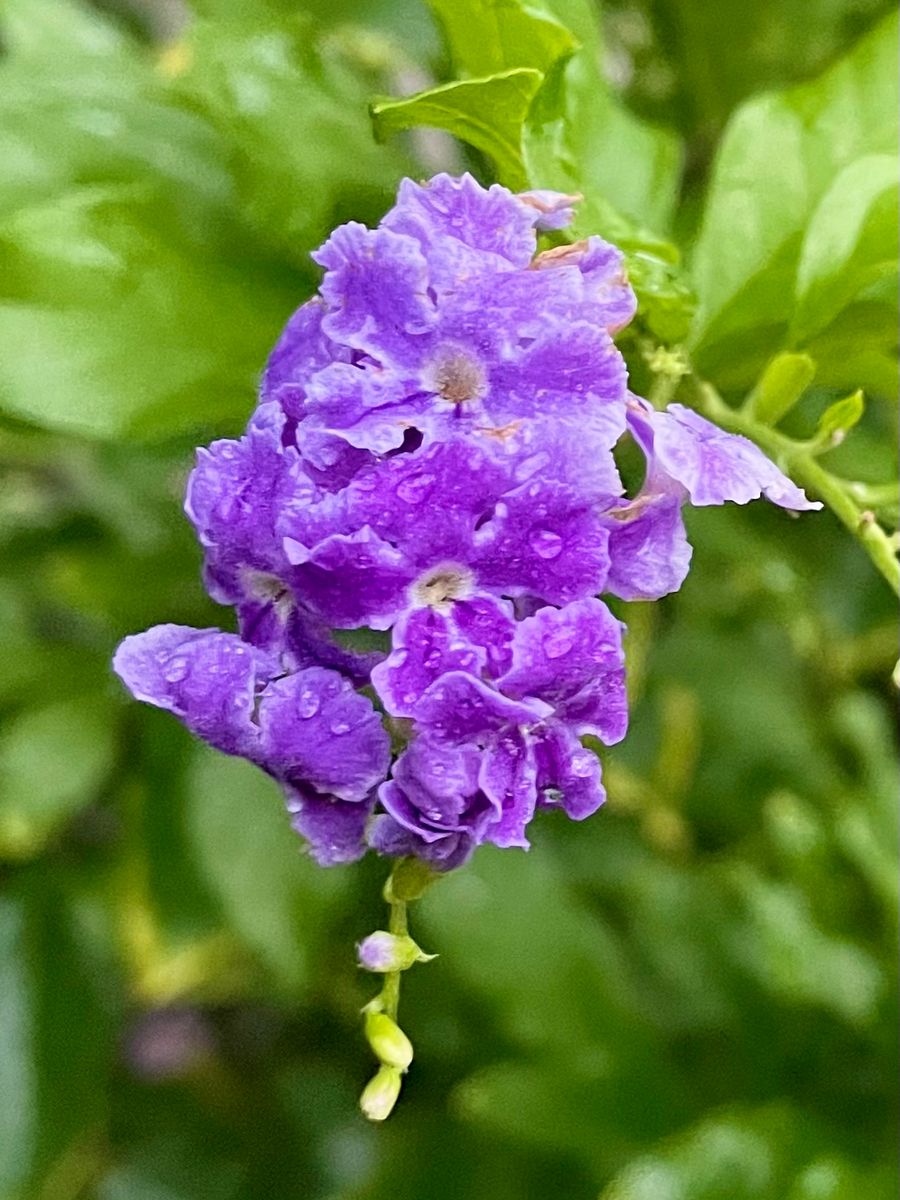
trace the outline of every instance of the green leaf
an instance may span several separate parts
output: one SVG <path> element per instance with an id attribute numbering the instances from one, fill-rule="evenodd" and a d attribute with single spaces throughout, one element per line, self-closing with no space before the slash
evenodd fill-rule
<path id="1" fill-rule="evenodd" d="M 377 137 L 382 140 L 399 131 L 423 125 L 444 129 L 481 151 L 494 161 L 498 174 L 508 186 L 519 190 L 527 187 L 529 182 L 523 163 L 521 142 L 522 130 L 530 105 L 542 82 L 541 72 L 531 69 L 514 69 L 483 78 L 451 83 L 401 99 L 382 98 L 373 102 L 371 110 Z"/>
<path id="2" fill-rule="evenodd" d="M 894 153 L 898 136 L 896 62 L 897 19 L 892 15 L 863 39 L 849 56 L 813 82 L 786 92 L 763 96 L 742 106 L 730 121 L 716 159 L 692 266 L 699 304 L 692 340 L 698 369 L 726 386 L 746 386 L 778 343 L 783 342 L 792 313 L 794 289 L 804 232 L 816 207 L 842 169 L 864 155 Z"/>
<path id="3" fill-rule="evenodd" d="M 849 164 L 837 177 L 818 205 L 808 225 L 801 250 L 796 283 L 796 304 L 791 336 L 795 343 L 805 342 L 835 319 L 849 303 L 871 286 L 885 282 L 896 301 L 900 238 L 898 228 L 898 208 L 900 189 L 896 155 L 867 155 Z"/>
<path id="4" fill-rule="evenodd" d="M 818 423 L 816 434 L 816 440 L 825 445 L 836 445 L 862 417 L 865 405 L 863 392 L 859 390 L 850 395 L 831 404 L 823 413 Z"/>
<path id="5" fill-rule="evenodd" d="M 790 411 L 805 392 L 814 378 L 816 369 L 814 361 L 807 354 L 781 353 L 771 360 L 749 398 L 749 411 L 757 419 L 767 424 L 775 425 Z"/>
<path id="6" fill-rule="evenodd" d="M 96 993 L 91 968 L 73 934 L 71 918 L 49 876 L 35 876 L 27 881 L 32 886 L 9 889 L 0 899 L 0 1028 L 4 1029 L 4 1051 L 0 1058 L 0 1090 L 5 1098 L 0 1115 L 0 1195 L 15 1200 L 39 1194 L 33 1185 L 54 1161 L 68 1151 L 85 1154 L 85 1140 L 94 1136 L 107 1111 L 106 1087 L 111 1055 L 107 1016 Z"/>
<path id="7" fill-rule="evenodd" d="M 741 865 L 731 873 L 733 886 L 744 904 L 745 922 L 729 932 L 731 955 L 765 988 L 790 1004 L 821 1006 L 851 1024 L 865 1025 L 873 1021 L 885 983 L 882 967 L 865 948 L 848 939 L 835 936 L 817 926 L 808 901 L 796 884 L 775 883 Z"/>
<path id="8" fill-rule="evenodd" d="M 460 71 L 472 76 L 484 76 L 515 68 L 533 68 L 545 73 L 560 59 L 569 56 L 579 45 L 566 26 L 536 7 L 509 0 L 427 0 L 443 30 L 452 59 Z"/>
<path id="9" fill-rule="evenodd" d="M 795 1109 L 783 1104 L 757 1109 L 735 1107 L 707 1117 L 665 1142 L 652 1154 L 638 1158 L 621 1171 L 601 1195 L 600 1200 L 785 1200 L 853 1200 L 864 1195 L 876 1200 L 886 1200 L 890 1193 L 890 1173 L 856 1166 L 833 1152 L 832 1138 L 802 1120 Z"/>
<path id="10" fill-rule="evenodd" d="M 0 738 L 0 856 L 15 859 L 31 857 L 39 851 L 73 813 L 94 799 L 115 762 L 117 728 L 114 707 L 103 694 L 91 694 L 23 712 L 6 723 Z"/>
<path id="11" fill-rule="evenodd" d="M 547 7 L 574 31 L 581 42 L 581 49 L 559 68 L 549 81 L 543 103 L 533 114 L 531 160 L 542 173 L 535 185 L 581 191 L 588 201 L 575 232 L 598 232 L 595 222 L 603 214 L 590 212 L 594 197 L 613 206 L 632 226 L 632 231 L 666 231 L 672 215 L 681 172 L 682 149 L 676 136 L 637 117 L 619 99 L 608 84 L 602 70 L 603 48 L 596 7 L 587 0 L 547 0 Z M 553 172 L 553 182 L 543 172 Z M 598 231 L 608 236 L 605 228 Z"/>
<path id="12" fill-rule="evenodd" d="M 346 897 L 348 880 L 345 872 L 323 872 L 303 852 L 303 844 L 289 823 L 282 796 L 274 782 L 249 763 L 203 748 L 196 751 L 190 775 L 188 820 L 189 834 L 200 871 L 213 894 L 217 897 L 230 928 L 254 951 L 281 989 L 293 992 L 308 983 L 312 972 L 311 955 L 323 937 L 329 911 Z"/>
<path id="13" fill-rule="evenodd" d="M 546 83 L 525 130 L 529 185 L 585 194 L 586 201 L 578 228 L 588 232 L 608 232 L 596 223 L 603 211 L 591 212 L 593 197 L 623 213 L 632 224 L 645 222 L 652 227 L 664 228 L 671 213 L 680 167 L 680 152 L 676 138 L 641 121 L 616 100 L 602 75 L 600 38 L 594 7 L 584 0 L 533 0 L 429 0 L 445 31 L 452 62 L 462 76 L 478 76 L 514 68 L 535 68 L 543 73 Z"/>
<path id="14" fill-rule="evenodd" d="M 390 200 L 398 176 L 411 168 L 407 158 L 397 148 L 379 149 L 371 135 L 366 104 L 374 82 L 353 68 L 332 42 L 326 45 L 316 41 L 309 21 L 295 15 L 281 20 L 241 20 L 198 22 L 191 27 L 184 46 L 186 69 L 173 78 L 173 89 L 202 111 L 227 146 L 240 209 L 266 243 L 288 260 L 309 270 L 308 252 L 342 219 L 380 213 Z"/>
<path id="15" fill-rule="evenodd" d="M 209 246 L 206 252 L 176 235 L 171 207 L 146 190 L 90 186 L 57 200 L 22 208 L 1 227 L 0 343 L 15 348 L 0 359 L 0 408 L 43 426 L 104 437 L 161 436 L 241 416 L 252 407 L 256 377 L 289 302 L 288 294 L 252 263 L 230 262 Z"/>

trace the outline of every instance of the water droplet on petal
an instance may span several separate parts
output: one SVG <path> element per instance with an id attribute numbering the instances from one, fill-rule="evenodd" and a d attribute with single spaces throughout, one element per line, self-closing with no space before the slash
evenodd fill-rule
<path id="1" fill-rule="evenodd" d="M 544 529 L 536 529 L 529 535 L 530 546 L 539 557 L 548 560 L 558 557 L 563 548 L 563 541 L 560 535 L 552 531 Z"/>
<path id="2" fill-rule="evenodd" d="M 560 629 L 546 636 L 543 640 L 543 648 L 547 657 L 551 659 L 559 658 L 569 653 L 573 647 L 575 639 L 574 631 L 566 629 Z"/>
<path id="3" fill-rule="evenodd" d="M 298 710 L 301 718 L 308 719 L 312 717 L 318 712 L 320 705 L 319 698 L 311 691 L 307 689 L 301 692 L 298 701 Z"/>
<path id="4" fill-rule="evenodd" d="M 585 778 L 591 774 L 593 766 L 593 757 L 587 750 L 574 754 L 570 763 L 570 768 L 573 775 L 580 778 Z"/>
<path id="5" fill-rule="evenodd" d="M 163 669 L 163 675 L 166 681 L 172 683 L 176 683 L 182 681 L 188 673 L 188 662 L 186 658 L 182 657 L 176 657 L 168 661 Z"/>
<path id="6" fill-rule="evenodd" d="M 348 733 L 351 727 L 347 722 L 334 722 L 330 727 L 331 733 L 338 736 Z"/>
<path id="7" fill-rule="evenodd" d="M 429 474 L 419 474 L 404 480 L 397 486 L 397 494 L 401 500 L 411 504 L 421 503 L 428 495 L 436 478 Z"/>

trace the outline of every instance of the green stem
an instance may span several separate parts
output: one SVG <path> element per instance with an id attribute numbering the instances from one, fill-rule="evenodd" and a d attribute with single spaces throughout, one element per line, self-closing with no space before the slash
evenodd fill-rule
<path id="1" fill-rule="evenodd" d="M 695 378 L 691 380 L 698 408 L 729 431 L 745 435 L 782 463 L 795 481 L 821 498 L 865 549 L 874 564 L 896 594 L 900 595 L 900 566 L 892 539 L 878 523 L 873 513 L 860 507 L 853 495 L 853 484 L 834 475 L 820 465 L 805 444 L 797 442 L 774 429 L 755 420 L 746 413 L 727 405 L 711 385 Z"/>
<path id="2" fill-rule="evenodd" d="M 386 974 L 381 994 L 381 997 L 385 1012 L 396 1022 L 399 1008 L 401 970 Z M 407 919 L 407 901 L 393 897 L 390 901 L 389 932 L 397 936 L 407 936 L 408 932 Z"/>

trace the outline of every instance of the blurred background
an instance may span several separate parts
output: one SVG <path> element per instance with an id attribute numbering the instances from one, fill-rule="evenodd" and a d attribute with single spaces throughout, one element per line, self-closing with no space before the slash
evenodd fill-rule
<path id="1" fill-rule="evenodd" d="M 480 165 L 439 133 L 374 144 L 366 106 L 373 93 L 403 94 L 449 76 L 428 7 L 414 0 L 196 0 L 5 0 L 0 6 L 0 852 L 0 1199 L 5 1200 L 547 1200 L 879 1200 L 896 1195 L 897 1041 L 897 783 L 890 674 L 898 651 L 891 591 L 830 512 L 794 522 L 765 506 L 690 513 L 695 567 L 682 593 L 660 604 L 621 606 L 631 629 L 632 733 L 605 758 L 610 803 L 583 826 L 544 815 L 531 854 L 485 850 L 413 908 L 413 935 L 440 958 L 406 977 L 401 1015 L 418 1053 L 397 1111 L 383 1128 L 366 1125 L 355 1104 L 372 1065 L 357 1015 L 375 987 L 354 968 L 353 943 L 383 922 L 381 861 L 325 872 L 304 857 L 272 784 L 250 766 L 203 749 L 166 715 L 127 702 L 108 668 L 117 640 L 160 620 L 214 626 L 229 618 L 203 597 L 199 551 L 179 507 L 195 444 L 239 432 L 253 404 L 258 371 L 285 318 L 316 286 L 307 254 L 341 219 L 378 220 L 402 175 Z M 689 248 L 714 148 L 731 111 L 749 94 L 812 77 L 845 52 L 891 6 L 878 0 L 609 0 L 601 14 L 605 77 L 630 109 L 684 139 L 682 198 L 673 235 Z M 863 422 L 838 452 L 840 470 L 873 484 L 895 476 L 896 397 L 875 382 Z"/>

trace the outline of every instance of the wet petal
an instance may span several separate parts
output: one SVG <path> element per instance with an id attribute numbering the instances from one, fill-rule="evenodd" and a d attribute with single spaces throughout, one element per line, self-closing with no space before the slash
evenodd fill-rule
<path id="1" fill-rule="evenodd" d="M 214 599 L 224 604 L 254 597 L 252 574 L 262 572 L 285 579 L 288 567 L 275 527 L 279 512 L 289 504 L 308 504 L 317 496 L 318 488 L 306 475 L 295 451 L 283 448 L 273 429 L 255 429 L 239 440 L 222 439 L 198 450 L 196 465 L 188 480 L 184 509 L 205 549 L 206 583 Z"/>
<path id="2" fill-rule="evenodd" d="M 552 711 L 549 705 L 536 698 L 520 701 L 509 699 L 482 682 L 464 673 L 456 671 L 445 674 L 426 691 L 419 703 L 417 714 L 420 725 L 429 731 L 436 741 L 452 744 L 483 742 L 492 735 L 520 725 L 531 726 Z"/>
<path id="3" fill-rule="evenodd" d="M 294 589 L 299 599 L 332 628 L 357 628 L 367 625 L 376 629 L 388 629 L 407 605 L 407 589 L 415 574 L 415 569 L 403 553 L 366 526 L 354 533 L 333 535 L 308 548 L 286 539 L 286 555 L 299 565 L 292 575 Z"/>
<path id="4" fill-rule="evenodd" d="M 334 671 L 312 666 L 268 684 L 259 701 L 260 750 L 267 770 L 288 785 L 351 801 L 362 801 L 385 778 L 390 760 L 390 739 L 369 699 L 354 690 L 351 684 Z"/>
<path id="5" fill-rule="evenodd" d="M 449 615 L 427 607 L 412 610 L 400 618 L 393 631 L 393 649 L 387 660 L 373 670 L 372 682 L 387 711 L 394 716 L 414 716 L 420 699 L 430 685 L 447 671 L 458 669 L 479 675 L 488 658 L 485 651 L 460 637 L 457 628 Z"/>
<path id="6" fill-rule="evenodd" d="M 293 828 L 308 841 L 312 858 L 321 866 L 335 866 L 355 861 L 362 857 L 366 850 L 365 837 L 366 827 L 375 802 L 375 794 L 362 802 L 347 802 L 317 795 L 302 789 L 287 789 L 287 802 Z"/>
<path id="7" fill-rule="evenodd" d="M 627 725 L 627 702 L 622 644 L 622 626 L 599 599 L 590 598 L 568 605 L 564 609 L 544 608 L 519 623 L 513 645 L 513 666 L 497 683 L 511 698 L 537 697 L 553 706 L 557 717 L 570 723 L 578 734 L 593 733 L 609 744 L 623 738 Z"/>
<path id="8" fill-rule="evenodd" d="M 583 746 L 575 735 L 562 722 L 550 721 L 534 733 L 533 745 L 537 769 L 538 804 L 542 807 L 561 807 L 572 820 L 581 820 L 591 815 L 605 802 L 606 794 L 601 779 L 601 765 L 597 756 Z"/>
<path id="9" fill-rule="evenodd" d="M 143 633 L 125 638 L 116 651 L 112 667 L 137 699 L 174 713 L 194 733 L 226 753 L 258 758 L 258 730 L 253 720 L 256 696 L 269 677 L 281 671 L 277 658 L 244 643 L 239 636 L 214 629 L 195 629 L 177 624 L 158 625 Z"/>
<path id="10" fill-rule="evenodd" d="M 606 521 L 609 531 L 610 568 L 604 589 L 626 600 L 656 600 L 679 589 L 687 576 L 693 551 L 687 540 L 681 513 L 682 503 L 678 496 L 645 494 L 608 511 Z"/>
<path id="11" fill-rule="evenodd" d="M 535 761 L 528 740 L 518 729 L 512 729 L 500 735 L 486 751 L 482 759 L 479 781 L 482 790 L 498 809 L 498 815 L 485 830 L 485 839 L 501 847 L 516 846 L 526 848 L 530 845 L 524 832 L 534 813 L 537 798 Z"/>
<path id="12" fill-rule="evenodd" d="M 607 547 L 609 535 L 595 506 L 566 485 L 549 482 L 528 484 L 507 495 L 496 507 L 495 514 L 475 535 L 473 561 L 480 585 L 512 596 L 532 594 L 548 602 L 563 604 L 581 597 L 593 595 L 602 590 L 609 566 Z"/>

